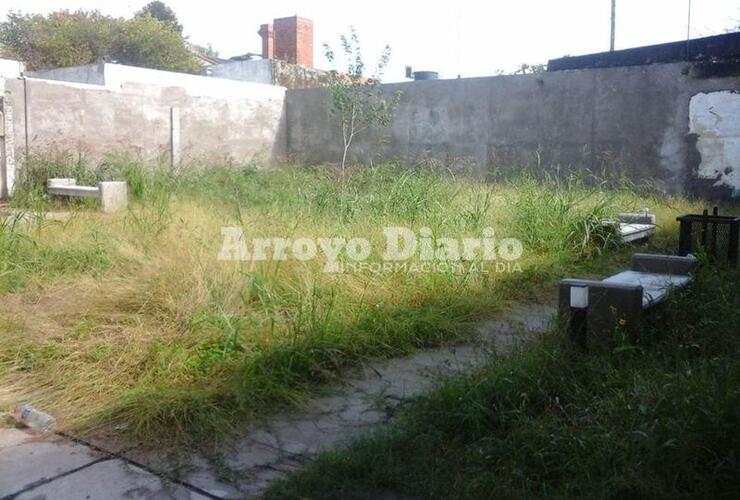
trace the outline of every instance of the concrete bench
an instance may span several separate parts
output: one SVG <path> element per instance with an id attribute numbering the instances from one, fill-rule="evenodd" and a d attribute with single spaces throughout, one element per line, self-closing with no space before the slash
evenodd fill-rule
<path id="1" fill-rule="evenodd" d="M 631 269 L 616 274 L 601 281 L 578 279 L 562 279 L 559 288 L 559 317 L 567 323 L 573 339 L 582 344 L 586 343 L 586 335 L 611 336 L 617 329 L 621 329 L 631 336 L 636 334 L 641 325 L 643 312 L 664 301 L 670 290 L 686 286 L 693 278 L 692 274 L 698 266 L 698 260 L 693 256 L 682 257 L 678 256 L 643 254 L 633 254 Z"/>
<path id="2" fill-rule="evenodd" d="M 101 211 L 105 213 L 111 213 L 126 208 L 127 204 L 127 184 L 123 181 L 103 181 L 98 183 L 98 186 L 77 186 L 76 179 L 70 178 L 52 178 L 47 180 L 47 191 L 50 195 L 83 198 L 92 198 L 100 200 Z"/>
<path id="3" fill-rule="evenodd" d="M 619 214 L 617 221 L 609 222 L 605 223 L 612 225 L 616 224 L 620 235 L 623 242 L 629 243 L 649 238 L 656 232 L 656 216 L 645 211 L 639 213 L 625 213 Z"/>

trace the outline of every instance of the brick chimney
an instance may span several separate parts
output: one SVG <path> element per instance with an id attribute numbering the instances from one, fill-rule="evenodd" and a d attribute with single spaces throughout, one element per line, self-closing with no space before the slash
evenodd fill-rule
<path id="1" fill-rule="evenodd" d="M 262 57 L 265 59 L 274 59 L 274 32 L 272 24 L 262 24 L 258 33 L 262 38 Z"/>
<path id="2" fill-rule="evenodd" d="M 290 63 L 313 67 L 313 21 L 293 15 L 292 17 L 274 19 L 273 24 L 262 24 L 259 33 L 262 38 L 262 52 L 263 58 L 284 60 Z"/>

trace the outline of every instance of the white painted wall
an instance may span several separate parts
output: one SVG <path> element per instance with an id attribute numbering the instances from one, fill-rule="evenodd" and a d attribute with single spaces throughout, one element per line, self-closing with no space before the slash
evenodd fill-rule
<path id="1" fill-rule="evenodd" d="M 137 84 L 157 85 L 163 87 L 178 87 L 183 89 L 188 96 L 195 97 L 206 97 L 225 100 L 244 98 L 268 98 L 283 99 L 287 90 L 283 87 L 259 83 L 239 81 L 205 76 L 155 70 L 116 64 L 104 64 L 104 79 L 106 88 L 111 90 L 120 91 L 127 86 L 134 90 Z"/>
<path id="2" fill-rule="evenodd" d="M 224 100 L 250 98 L 284 99 L 286 90 L 284 87 L 250 81 L 239 81 L 231 79 L 157 70 L 117 64 L 106 63 L 104 64 L 87 65 L 30 72 L 27 76 L 47 80 L 100 85 L 109 90 L 137 94 L 153 85 L 162 88 L 177 87 L 190 97 L 205 97 Z"/>
<path id="3" fill-rule="evenodd" d="M 740 93 L 733 91 L 719 91 L 715 92 L 695 94 L 691 99 L 689 110 L 689 123 L 690 133 L 698 135 L 697 148 L 702 157 L 697 173 L 700 179 L 714 180 L 714 186 L 731 188 L 735 196 L 740 195 Z"/>
<path id="4" fill-rule="evenodd" d="M 258 60 L 232 61 L 212 66 L 210 69 L 212 77 L 222 78 L 248 82 L 255 82 L 269 84 L 273 84 L 273 61 L 266 59 Z"/>
<path id="5" fill-rule="evenodd" d="M 104 77 L 103 72 L 104 68 L 104 64 L 91 64 L 69 67 L 56 68 L 44 70 L 25 72 L 26 76 L 40 79 L 96 85 L 104 85 Z"/>
<path id="6" fill-rule="evenodd" d="M 0 77 L 5 78 L 18 78 L 23 70 L 23 65 L 20 61 L 5 59 L 0 58 Z"/>

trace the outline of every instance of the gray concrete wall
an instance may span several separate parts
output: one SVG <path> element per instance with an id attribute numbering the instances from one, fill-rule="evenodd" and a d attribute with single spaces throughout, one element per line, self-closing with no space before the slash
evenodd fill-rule
<path id="1" fill-rule="evenodd" d="M 105 64 L 92 64 L 69 67 L 58 68 L 36 71 L 31 71 L 24 73 L 29 77 L 43 79 L 98 85 L 104 85 L 105 81 L 104 72 Z"/>
<path id="2" fill-rule="evenodd" d="M 711 68 L 681 64 L 658 64 L 648 66 L 550 72 L 534 75 L 411 82 L 382 86 L 386 95 L 403 94 L 392 126 L 360 135 L 352 151 L 357 160 L 428 161 L 450 168 L 471 169 L 483 178 L 524 168 L 588 170 L 599 177 L 623 175 L 639 182 L 646 181 L 665 191 L 740 197 L 740 117 L 740 78 L 713 76 Z M 2 105 L 5 123 L 3 178 L 0 190 L 7 190 L 14 165 L 20 165 L 27 154 L 40 155 L 53 151 L 74 152 L 98 159 L 112 152 L 133 154 L 144 159 L 163 158 L 177 161 L 273 159 L 289 154 L 299 161 L 314 163 L 340 160 L 342 145 L 340 128 L 330 111 L 330 97 L 325 89 L 289 90 L 275 86 L 113 65 L 91 66 L 70 75 L 71 67 L 59 72 L 58 78 L 91 79 L 101 67 L 104 85 L 17 78 L 18 67 L 6 64 Z"/>
<path id="3" fill-rule="evenodd" d="M 234 61 L 216 65 L 210 68 L 210 76 L 240 81 L 253 82 L 268 84 L 273 84 L 273 80 L 272 61 L 265 59 L 256 60 Z"/>
<path id="4" fill-rule="evenodd" d="M 245 162 L 256 158 L 268 162 L 284 155 L 286 148 L 284 101 L 285 88 L 261 86 L 252 98 L 247 97 L 224 99 L 191 96 L 185 88 L 127 82 L 118 91 L 99 86 L 28 78 L 30 79 L 6 79 L 4 100 L 11 104 L 14 111 L 15 155 L 20 164 L 26 156 L 44 155 L 56 152 L 82 154 L 94 160 L 100 159 L 111 153 L 127 153 L 146 160 L 161 159 L 168 162 L 173 157 L 184 162 L 199 160 Z"/>
<path id="5" fill-rule="evenodd" d="M 497 173 L 518 170 L 525 166 L 543 169 L 558 167 L 588 169 L 597 174 L 624 174 L 637 181 L 648 181 L 667 192 L 698 192 L 710 185 L 710 191 L 724 190 L 714 180 L 701 178 L 696 139 L 689 132 L 689 102 L 697 93 L 739 89 L 740 81 L 737 77 L 698 77 L 692 68 L 683 63 L 650 66 L 553 72 L 543 74 L 413 82 L 383 85 L 386 96 L 401 90 L 402 97 L 391 127 L 360 136 L 353 150 L 356 159 L 419 161 L 431 159 L 448 167 L 471 166 L 482 177 Z M 331 116 L 328 91 L 320 89 L 288 90 L 287 97 L 288 152 L 298 158 L 313 163 L 338 160 L 341 156 L 342 141 L 338 122 Z"/>
<path id="6" fill-rule="evenodd" d="M 265 83 L 285 87 L 290 89 L 297 88 L 312 88 L 323 87 L 328 84 L 328 72 L 326 71 L 299 65 L 276 59 L 259 59 L 261 60 L 235 61 L 220 64 L 209 68 L 211 76 L 221 78 L 249 82 Z"/>

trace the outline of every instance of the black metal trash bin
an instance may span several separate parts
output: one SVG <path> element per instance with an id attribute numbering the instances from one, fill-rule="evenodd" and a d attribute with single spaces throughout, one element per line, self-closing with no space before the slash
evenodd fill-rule
<path id="1" fill-rule="evenodd" d="M 703 214 L 690 214 L 677 217 L 680 224 L 679 247 L 679 255 L 683 256 L 703 250 L 710 260 L 719 263 L 724 261 L 736 267 L 738 263 L 738 252 L 740 233 L 740 217 L 730 216 L 720 216 L 716 207 L 711 216 L 706 209 Z"/>

